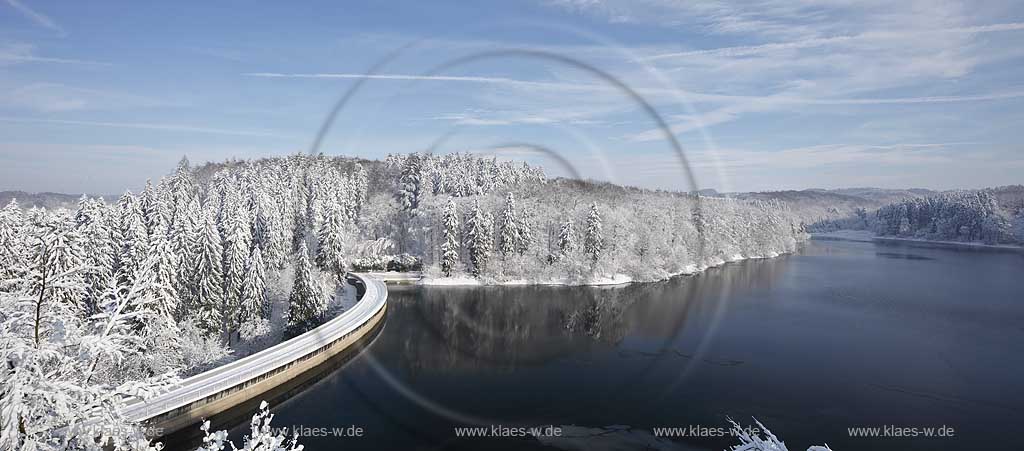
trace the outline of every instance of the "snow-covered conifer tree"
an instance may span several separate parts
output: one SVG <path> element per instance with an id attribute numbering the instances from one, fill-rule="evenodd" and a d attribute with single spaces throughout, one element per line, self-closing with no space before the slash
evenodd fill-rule
<path id="1" fill-rule="evenodd" d="M 21 210 L 16 200 L 12 199 L 0 212 L 0 280 L 13 279 L 17 274 L 16 268 L 26 266 L 28 244 L 25 234 L 25 220 Z"/>
<path id="2" fill-rule="evenodd" d="M 164 232 L 165 227 L 160 218 L 154 225 L 153 233 L 150 237 L 148 256 L 139 275 L 139 281 L 144 283 L 143 290 L 153 304 L 153 309 L 170 322 L 179 317 L 180 309 L 180 299 L 177 293 L 178 282 L 179 260 L 173 249 L 173 244 Z"/>
<path id="3" fill-rule="evenodd" d="M 230 208 L 236 212 L 225 218 L 227 233 L 227 238 L 224 243 L 224 295 L 221 315 L 224 322 L 224 332 L 229 339 L 238 326 L 238 312 L 242 299 L 242 289 L 245 277 L 246 263 L 250 253 L 250 227 L 248 222 L 241 213 L 242 209 L 234 206 Z"/>
<path id="4" fill-rule="evenodd" d="M 520 222 L 516 211 L 514 195 L 511 192 L 506 195 L 506 205 L 500 216 L 498 225 L 500 232 L 499 249 L 503 256 L 506 256 L 516 252 L 520 245 L 521 237 L 519 228 Z"/>
<path id="5" fill-rule="evenodd" d="M 224 300 L 223 265 L 223 253 L 220 234 L 217 230 L 215 219 L 215 213 L 208 208 L 204 215 L 198 252 L 192 278 L 194 292 L 189 314 L 208 334 L 214 334 L 222 331 L 223 319 L 221 315 Z"/>
<path id="6" fill-rule="evenodd" d="M 289 308 L 287 314 L 287 327 L 291 334 L 298 334 L 316 326 L 323 319 L 327 305 L 327 299 L 311 264 L 306 243 L 302 240 L 297 256 L 295 272 L 295 278 L 291 294 L 289 298 Z"/>
<path id="7" fill-rule="evenodd" d="M 84 275 L 86 287 L 83 300 L 87 314 L 97 313 L 103 293 L 112 283 L 114 276 L 114 263 L 116 255 L 112 231 L 108 225 L 108 220 L 105 216 L 106 208 L 102 202 L 83 196 L 79 202 L 75 217 L 76 228 L 81 238 L 84 262 L 86 269 Z"/>
<path id="8" fill-rule="evenodd" d="M 266 293 L 265 278 L 265 265 L 259 247 L 254 247 L 248 260 L 242 292 L 242 299 L 239 322 L 244 323 L 259 319 L 269 319 L 271 313 L 269 300 Z"/>
<path id="9" fill-rule="evenodd" d="M 309 235 L 313 232 L 314 216 L 312 209 L 313 202 L 312 198 L 313 194 L 309 192 L 307 185 L 302 183 L 297 191 L 298 196 L 294 205 L 292 214 L 293 216 L 292 244 L 293 252 L 297 252 L 301 243 L 306 243 L 308 248 Z"/>
<path id="10" fill-rule="evenodd" d="M 493 245 L 493 223 L 489 214 L 484 213 L 480 207 L 476 201 L 466 220 L 466 245 L 473 268 L 472 269 L 473 274 L 479 276 L 486 269 Z"/>
<path id="11" fill-rule="evenodd" d="M 328 213 L 321 227 L 319 235 L 319 247 L 316 260 L 319 267 L 340 277 L 344 276 L 346 269 L 344 233 L 342 229 L 343 211 L 335 202 L 328 207 Z"/>
<path id="12" fill-rule="evenodd" d="M 204 215 L 197 195 L 192 195 L 187 201 L 183 201 L 180 205 L 180 209 L 175 209 L 174 216 L 176 218 L 168 237 L 179 260 L 178 280 L 179 284 L 177 288 L 178 295 L 186 305 L 192 301 L 196 285 L 194 281 L 195 271 L 195 263 L 201 247 L 201 240 L 204 221 Z"/>
<path id="13" fill-rule="evenodd" d="M 134 282 L 144 263 L 149 246 L 147 233 L 142 214 L 138 207 L 138 202 L 135 196 L 127 191 L 121 198 L 118 205 L 119 223 L 119 230 L 117 246 L 118 250 L 116 262 L 116 267 L 118 282 L 122 286 L 131 286 Z"/>
<path id="14" fill-rule="evenodd" d="M 454 201 L 450 199 L 445 207 L 442 218 L 442 228 L 444 236 L 441 246 L 441 268 L 446 277 L 450 277 L 454 268 L 458 261 L 459 257 L 459 244 L 458 240 L 459 230 L 459 224 L 456 207 Z"/>
<path id="15" fill-rule="evenodd" d="M 147 179 L 144 189 L 138 197 L 138 208 L 148 235 L 152 233 L 158 219 L 157 218 L 160 214 L 157 196 L 156 192 L 151 181 Z"/>
<path id="16" fill-rule="evenodd" d="M 272 213 L 267 211 L 269 202 L 264 192 L 254 192 L 250 198 L 249 205 L 250 214 L 249 215 L 252 219 L 251 230 L 253 245 L 259 247 L 264 254 L 273 244 L 272 217 Z"/>
<path id="17" fill-rule="evenodd" d="M 398 200 L 402 211 L 411 212 L 415 212 L 419 206 L 423 183 L 422 162 L 420 155 L 414 153 L 407 156 L 402 165 L 399 181 L 398 196 Z"/>

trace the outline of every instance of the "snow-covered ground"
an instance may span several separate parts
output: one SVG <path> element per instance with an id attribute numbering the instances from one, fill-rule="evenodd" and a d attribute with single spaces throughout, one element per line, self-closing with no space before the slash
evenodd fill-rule
<path id="1" fill-rule="evenodd" d="M 531 281 L 524 279 L 516 279 L 501 281 L 484 282 L 477 278 L 463 274 L 450 277 L 422 277 L 417 284 L 428 286 L 479 286 L 483 285 L 496 286 L 554 285 L 581 286 L 611 286 L 628 284 L 634 282 L 633 278 L 624 274 L 618 274 L 598 277 L 579 282 L 572 281 L 566 278 L 535 281 Z"/>
<path id="2" fill-rule="evenodd" d="M 403 283 L 414 283 L 419 281 L 422 277 L 422 273 L 417 271 L 407 272 L 385 271 L 387 272 L 368 272 L 367 275 L 386 282 Z"/>
<path id="3" fill-rule="evenodd" d="M 865 230 L 837 230 L 837 231 L 817 233 L 812 233 L 811 235 L 812 239 L 835 240 L 855 241 L 864 242 L 872 242 L 874 238 L 874 234 L 872 232 Z"/>
<path id="4" fill-rule="evenodd" d="M 232 352 L 229 357 L 219 364 L 227 363 L 253 354 L 280 343 L 284 337 L 289 299 L 294 271 L 294 267 L 290 265 L 283 270 L 272 272 L 268 286 L 268 297 L 271 303 L 271 317 L 269 321 L 262 321 L 255 325 L 247 337 L 231 345 Z M 334 317 L 352 307 L 358 301 L 356 287 L 347 283 L 337 284 L 333 277 L 324 277 L 323 284 L 334 288 L 333 296 L 327 305 L 327 317 Z"/>
<path id="5" fill-rule="evenodd" d="M 460 274 L 449 277 L 434 277 L 422 275 L 417 284 L 427 286 L 504 286 L 543 285 L 578 286 L 618 286 L 633 283 L 654 282 L 666 280 L 679 276 L 686 276 L 698 274 L 708 269 L 730 263 L 751 259 L 774 258 L 781 255 L 777 253 L 762 256 L 744 256 L 740 254 L 735 254 L 726 259 L 716 259 L 706 266 L 699 266 L 692 264 L 687 265 L 677 272 L 669 273 L 663 277 L 651 280 L 637 280 L 626 274 L 619 273 L 608 276 L 600 276 L 583 281 L 575 281 L 565 278 L 534 281 L 522 279 L 515 279 L 503 281 L 485 281 L 466 274 Z M 410 280 L 408 277 L 401 280 Z"/>
<path id="6" fill-rule="evenodd" d="M 928 244 L 956 247 L 960 247 L 984 249 L 994 249 L 1005 250 L 1024 251 L 1024 247 L 1019 245 L 1005 244 L 987 244 L 979 242 L 965 242 L 953 241 L 931 240 L 911 238 L 881 236 L 873 238 L 875 241 L 890 242 L 902 242 Z"/>
<path id="7" fill-rule="evenodd" d="M 347 310 L 356 304 L 358 300 L 358 296 L 356 287 L 347 283 L 339 284 L 335 298 L 335 302 L 344 310 Z"/>

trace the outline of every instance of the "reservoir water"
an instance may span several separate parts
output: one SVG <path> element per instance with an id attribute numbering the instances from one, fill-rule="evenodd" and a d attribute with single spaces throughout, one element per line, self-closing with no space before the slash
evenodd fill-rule
<path id="1" fill-rule="evenodd" d="M 364 352 L 273 407 L 275 427 L 304 427 L 306 450 L 459 449 L 724 449 L 739 442 L 723 433 L 729 417 L 748 427 L 756 417 L 794 451 L 825 443 L 837 450 L 975 450 L 997 445 L 1010 446 L 1024 422 L 1024 254 L 861 242 L 812 240 L 791 256 L 726 264 L 696 276 L 612 288 L 556 287 L 391 288 L 387 323 Z M 515 435 L 517 428 L 559 426 L 563 436 L 541 440 L 523 437 L 459 437 L 455 427 L 482 426 L 493 434 Z M 230 431 L 236 443 L 249 431 L 247 420 Z M 856 437 L 852 428 L 877 428 L 878 437 Z M 654 437 L 654 428 L 677 428 L 674 438 Z"/>

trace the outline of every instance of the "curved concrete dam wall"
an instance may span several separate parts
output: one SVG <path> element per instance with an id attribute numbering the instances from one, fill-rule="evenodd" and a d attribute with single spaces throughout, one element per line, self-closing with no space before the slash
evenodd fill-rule
<path id="1" fill-rule="evenodd" d="M 301 335 L 254 354 L 184 380 L 174 389 L 151 399 L 130 404 L 122 411 L 127 419 L 144 423 L 162 436 L 196 424 L 203 419 L 218 414 L 261 395 L 305 372 L 314 368 L 351 347 L 375 329 L 385 316 L 388 290 L 383 282 L 368 275 L 349 273 L 365 286 L 365 290 L 362 297 L 353 307 L 320 326 Z"/>

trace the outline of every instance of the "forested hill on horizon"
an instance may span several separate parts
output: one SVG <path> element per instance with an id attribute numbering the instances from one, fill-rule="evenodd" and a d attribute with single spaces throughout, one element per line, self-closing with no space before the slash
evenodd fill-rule
<path id="1" fill-rule="evenodd" d="M 921 200 L 959 192 L 983 192 L 991 194 L 997 202 L 1012 230 L 1022 221 L 1016 219 L 1024 210 L 1024 185 L 1010 185 L 983 189 L 937 190 L 917 188 L 896 189 L 890 188 L 860 187 L 827 189 L 817 188 L 772 191 L 723 193 L 711 188 L 698 190 L 701 196 L 712 198 L 729 198 L 745 201 L 780 202 L 786 205 L 794 220 L 813 232 L 824 232 L 842 229 L 871 229 L 866 217 L 874 218 L 877 211 L 887 206 L 915 199 Z M 75 209 L 83 194 L 45 192 L 31 193 L 20 191 L 0 191 L 0 205 L 6 205 L 15 199 L 21 208 Z M 378 160 L 341 156 L 330 157 L 343 171 L 351 171 L 358 165 L 365 170 L 370 180 L 386 180 L 394 177 L 394 155 L 385 160 Z M 674 192 L 616 185 L 607 181 L 553 178 L 550 180 L 561 180 L 588 190 L 639 194 L 660 192 L 670 194 Z M 246 160 L 233 159 L 219 162 L 208 162 L 194 166 L 194 176 L 205 183 L 221 171 L 247 164 Z M 387 184 L 371 183 L 369 195 L 387 193 L 394 188 Z M 116 203 L 122 193 L 104 194 L 85 194 L 92 198 L 102 198 L 107 203 Z M 469 154 L 451 154 L 455 157 L 437 156 L 437 161 L 443 161 L 447 158 L 468 158 Z M 145 187 L 128 187 L 127 192 L 140 193 Z M 486 158 L 473 157 L 478 160 L 496 163 L 500 161 L 492 157 Z M 516 166 L 522 162 L 507 162 Z M 544 167 L 536 166 L 542 172 Z"/>
<path id="2" fill-rule="evenodd" d="M 824 205 L 831 206 L 844 211 L 855 207 L 874 208 L 905 199 L 926 197 L 944 192 L 989 190 L 998 197 L 1003 205 L 1005 200 L 1024 204 L 1024 184 L 971 189 L 973 188 L 954 188 L 943 190 L 910 187 L 904 188 L 879 188 L 871 186 L 839 188 L 815 188 L 737 192 L 722 192 L 714 188 L 705 188 L 698 190 L 701 195 L 712 197 L 732 197 L 742 199 L 778 200 L 793 204 L 820 206 Z M 79 193 L 46 191 L 42 192 L 23 191 L 17 187 L 7 186 L 5 190 L 0 190 L 0 205 L 5 205 L 15 198 L 23 208 L 41 207 L 46 208 L 72 208 L 83 195 L 94 198 L 102 197 L 109 202 L 115 202 L 125 191 L 140 192 L 144 186 L 127 186 L 124 191 L 112 193 L 83 192 Z M 361 164 L 372 174 L 376 171 L 383 171 L 384 161 L 340 156 L 343 160 Z M 221 168 L 232 164 L 238 160 L 231 160 L 220 162 L 207 162 L 197 165 L 197 172 L 211 175 Z M 615 185 L 609 182 L 588 179 L 587 182 Z M 634 188 L 642 191 L 648 189 Z M 634 187 L 622 186 L 629 189 Z"/>

